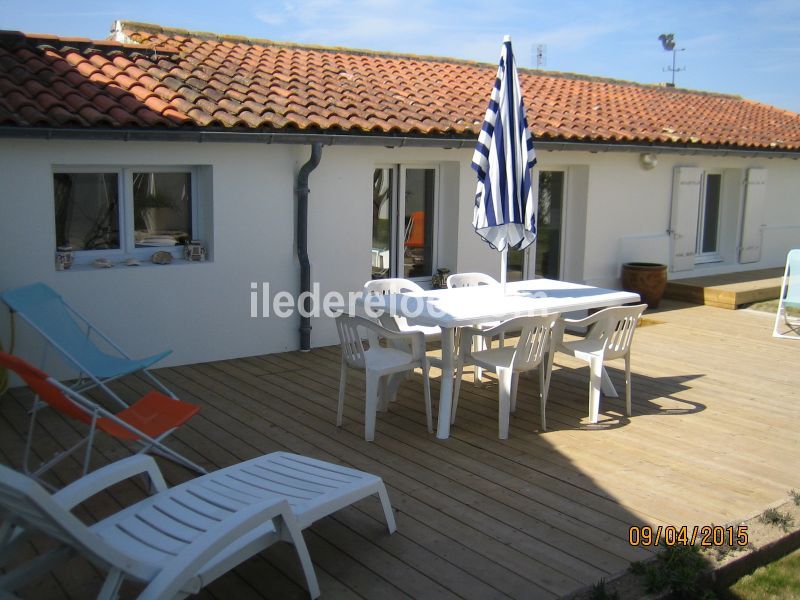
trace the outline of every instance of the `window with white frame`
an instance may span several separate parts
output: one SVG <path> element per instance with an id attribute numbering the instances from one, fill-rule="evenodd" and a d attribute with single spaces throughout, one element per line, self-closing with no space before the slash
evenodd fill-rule
<path id="1" fill-rule="evenodd" d="M 372 278 L 398 277 L 429 280 L 436 269 L 436 236 L 438 168 L 396 165 L 389 167 L 375 167 L 373 177 L 372 252 Z"/>
<path id="2" fill-rule="evenodd" d="M 706 172 L 702 180 L 699 209 L 695 258 L 696 262 L 714 261 L 719 259 L 719 248 L 722 189 L 722 173 Z"/>
<path id="3" fill-rule="evenodd" d="M 76 262 L 88 262 L 98 257 L 111 258 L 149 258 L 155 249 L 168 251 L 178 258 L 183 243 L 198 236 L 198 208 L 196 188 L 196 169 L 188 167 L 83 168 L 54 168 L 53 182 L 56 247 L 69 246 L 76 252 Z"/>

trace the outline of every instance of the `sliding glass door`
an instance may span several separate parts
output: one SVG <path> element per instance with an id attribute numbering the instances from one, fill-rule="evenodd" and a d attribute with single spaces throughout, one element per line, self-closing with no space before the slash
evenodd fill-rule
<path id="1" fill-rule="evenodd" d="M 416 167 L 398 165 L 390 167 L 376 167 L 373 176 L 372 261 L 372 278 L 401 277 L 415 279 L 430 279 L 435 270 L 436 238 L 437 169 L 433 167 Z"/>
<path id="2" fill-rule="evenodd" d="M 510 250 L 508 258 L 507 281 L 515 281 L 532 276 L 528 262 L 531 256 L 535 257 L 534 273 L 536 277 L 559 279 L 561 271 L 562 235 L 564 207 L 565 171 L 539 171 L 538 183 L 537 238 L 536 243 L 523 251 Z"/>

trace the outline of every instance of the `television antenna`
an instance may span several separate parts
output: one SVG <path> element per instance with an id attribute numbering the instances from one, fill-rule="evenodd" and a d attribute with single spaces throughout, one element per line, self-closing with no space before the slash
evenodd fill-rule
<path id="1" fill-rule="evenodd" d="M 676 48 L 675 39 L 675 34 L 671 33 L 659 35 L 658 39 L 661 41 L 663 49 L 672 52 L 672 66 L 664 67 L 664 71 L 672 71 L 672 81 L 666 85 L 671 87 L 675 87 L 675 73 L 677 72 L 686 70 L 684 66 L 680 68 L 676 67 L 676 56 L 678 51 L 685 51 L 685 48 Z"/>
<path id="2" fill-rule="evenodd" d="M 538 44 L 531 47 L 531 63 L 535 64 L 535 68 L 539 69 L 546 65 L 547 53 L 547 44 Z"/>

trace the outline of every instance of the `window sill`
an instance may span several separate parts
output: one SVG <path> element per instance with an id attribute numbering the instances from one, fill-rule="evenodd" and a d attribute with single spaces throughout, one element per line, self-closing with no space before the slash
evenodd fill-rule
<path id="1" fill-rule="evenodd" d="M 139 265 L 130 265 L 126 264 L 126 260 L 112 261 L 111 267 L 101 267 L 95 266 L 91 263 L 75 263 L 68 269 L 55 272 L 67 273 L 71 272 L 104 271 L 135 270 L 141 269 L 164 268 L 186 265 L 196 265 L 214 262 L 210 260 L 198 261 L 191 261 L 180 258 L 173 258 L 172 261 L 165 265 L 153 263 L 151 260 L 141 260 Z"/>
<path id="2" fill-rule="evenodd" d="M 712 264 L 724 262 L 724 260 L 721 256 L 717 255 L 709 256 L 697 257 L 695 260 L 695 266 L 702 266 L 708 264 Z"/>

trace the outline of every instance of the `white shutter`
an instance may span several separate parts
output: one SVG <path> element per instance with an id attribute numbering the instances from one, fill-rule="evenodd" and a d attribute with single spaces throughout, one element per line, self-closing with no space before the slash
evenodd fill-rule
<path id="1" fill-rule="evenodd" d="M 670 225 L 671 249 L 671 272 L 693 270 L 697 240 L 697 232 L 701 184 L 703 173 L 702 169 L 690 167 L 676 167 L 674 171 Z"/>
<path id="2" fill-rule="evenodd" d="M 752 168 L 747 170 L 747 178 L 745 184 L 745 190 L 744 207 L 742 221 L 741 240 L 739 250 L 739 263 L 745 263 L 760 262 L 763 230 L 763 218 L 766 200 L 767 170 L 762 168 Z"/>

